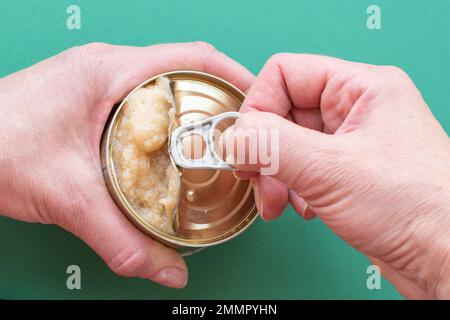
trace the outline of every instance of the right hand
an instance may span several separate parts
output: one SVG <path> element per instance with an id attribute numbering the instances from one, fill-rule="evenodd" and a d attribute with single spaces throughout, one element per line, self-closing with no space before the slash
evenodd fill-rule
<path id="1" fill-rule="evenodd" d="M 351 245 L 367 255 L 380 267 L 385 277 L 393 283 L 401 293 L 410 298 L 450 297 L 450 162 L 450 140 L 432 114 L 411 80 L 399 68 L 355 63 L 320 56 L 289 54 L 278 54 L 269 60 L 250 89 L 241 110 L 244 114 L 235 122 L 235 129 L 242 129 L 241 134 L 250 129 L 274 129 L 279 131 L 279 171 L 271 176 L 258 175 L 262 164 L 236 164 L 241 178 L 250 177 L 254 186 L 258 210 L 266 220 L 277 219 L 289 201 L 302 216 L 308 219 L 317 215 L 336 233 Z M 238 130 L 234 130 L 235 136 L 242 141 Z"/>

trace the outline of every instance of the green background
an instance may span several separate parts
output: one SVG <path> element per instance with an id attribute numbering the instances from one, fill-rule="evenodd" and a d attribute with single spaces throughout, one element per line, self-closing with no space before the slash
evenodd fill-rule
<path id="1" fill-rule="evenodd" d="M 225 1 L 199 0 L 144 1 L 90 0 L 0 0 L 0 76 L 5 76 L 75 45 L 96 41 L 133 45 L 200 40 L 208 41 L 256 73 L 273 53 L 284 51 L 316 53 L 376 64 L 390 64 L 400 66 L 410 74 L 446 131 L 450 132 L 449 92 L 450 22 L 450 1 L 374 0 L 285 1 L 229 0 Z M 186 259 L 190 269 L 190 282 L 183 290 L 167 289 L 145 280 L 121 278 L 113 274 L 83 242 L 54 226 L 33 225 L 0 218 L 0 298 L 174 298 L 315 299 L 319 298 L 386 299 L 402 298 L 388 282 L 383 280 L 381 290 L 368 290 L 366 286 L 368 260 L 337 237 L 319 221 L 305 222 L 298 218 L 292 209 L 288 209 L 281 219 L 270 223 L 259 221 L 243 235 L 226 244 L 205 250 Z M 380 5 L 382 12 L 382 30 L 368 30 L 366 26 L 366 7 L 374 3 Z M 82 290 L 66 290 L 66 267 L 71 264 L 80 265 L 82 272 Z M 71 4 L 80 5 L 82 15 L 82 30 L 66 29 L 66 7 Z"/>

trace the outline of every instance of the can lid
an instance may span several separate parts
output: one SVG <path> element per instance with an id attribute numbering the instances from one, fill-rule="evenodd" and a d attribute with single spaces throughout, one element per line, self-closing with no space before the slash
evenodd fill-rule
<path id="1" fill-rule="evenodd" d="M 219 126 L 226 121 L 237 119 L 241 113 L 237 112 L 224 112 L 201 121 L 179 127 L 174 130 L 169 141 L 169 152 L 175 165 L 187 169 L 207 169 L 230 170 L 236 170 L 233 166 L 225 161 L 217 145 L 220 137 L 224 130 L 220 130 Z M 186 151 L 188 149 L 188 156 L 185 155 Z M 189 143 L 184 143 L 187 139 Z"/>
<path id="2" fill-rule="evenodd" d="M 252 189 L 249 182 L 238 180 L 231 171 L 195 169 L 181 169 L 182 175 L 182 180 L 178 213 L 178 225 L 177 236 L 182 238 L 190 244 L 195 243 L 206 245 L 224 241 L 233 237 L 242 231 L 253 221 L 257 214 Z M 216 77 L 202 73 L 192 72 L 177 72 L 169 75 L 169 79 L 173 82 L 172 89 L 177 108 L 177 115 L 180 125 L 192 124 L 225 112 L 238 111 L 245 97 L 242 92 L 230 84 Z"/>
<path id="3" fill-rule="evenodd" d="M 118 192 L 121 202 L 125 205 L 128 217 L 142 230 L 148 234 L 169 245 L 183 248 L 190 247 L 194 248 L 210 246 L 224 242 L 236 236 L 246 229 L 258 217 L 252 189 L 249 181 L 238 180 L 230 170 L 193 169 L 180 168 L 181 174 L 181 187 L 177 218 L 177 231 L 175 235 L 166 234 L 152 226 L 140 216 L 138 212 L 131 207 L 122 193 Z M 177 109 L 177 122 L 181 125 L 187 125 L 195 123 L 225 112 L 238 111 L 245 97 L 244 93 L 229 83 L 217 77 L 202 72 L 192 71 L 175 71 L 162 74 L 152 78 L 143 83 L 139 87 L 147 86 L 161 76 L 168 77 L 171 81 L 171 86 Z"/>

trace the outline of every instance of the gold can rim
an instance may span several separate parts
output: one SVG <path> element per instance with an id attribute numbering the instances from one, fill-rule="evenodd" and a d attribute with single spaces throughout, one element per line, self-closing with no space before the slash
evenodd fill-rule
<path id="1" fill-rule="evenodd" d="M 149 78 L 138 85 L 123 98 L 119 105 L 115 108 L 104 133 L 102 144 L 102 166 L 107 184 L 108 189 L 116 203 L 131 222 L 137 226 L 143 232 L 156 240 L 160 241 L 165 244 L 177 248 L 190 248 L 197 249 L 221 244 L 234 238 L 241 234 L 253 224 L 258 215 L 254 200 L 252 206 L 247 215 L 240 223 L 226 233 L 218 237 L 211 239 L 206 238 L 201 240 L 184 239 L 179 237 L 170 235 L 162 232 L 148 222 L 133 208 L 120 188 L 112 156 L 112 145 L 111 140 L 116 129 L 120 112 L 126 102 L 126 98 L 132 94 L 137 90 L 150 84 L 159 78 L 165 76 L 170 77 L 186 75 L 187 79 L 192 79 L 193 75 L 198 80 L 204 79 L 220 87 L 234 90 L 236 94 L 245 97 L 245 94 L 238 88 L 224 79 L 205 72 L 193 70 L 176 70 L 162 73 Z"/>

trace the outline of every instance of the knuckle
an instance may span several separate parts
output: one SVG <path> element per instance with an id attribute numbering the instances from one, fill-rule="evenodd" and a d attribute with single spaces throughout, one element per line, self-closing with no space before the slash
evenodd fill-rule
<path id="1" fill-rule="evenodd" d="M 401 81 L 403 83 L 410 83 L 411 81 L 408 75 L 402 68 L 395 66 L 382 66 L 381 69 L 384 74 L 388 77 L 397 81 Z"/>
<path id="2" fill-rule="evenodd" d="M 93 42 L 80 46 L 79 48 L 80 52 L 84 53 L 86 55 L 96 56 L 100 56 L 105 54 L 109 52 L 113 46 L 109 44 L 105 43 L 97 42 Z"/>
<path id="3" fill-rule="evenodd" d="M 307 54 L 302 53 L 280 52 L 273 55 L 269 58 L 267 63 L 268 65 L 277 64 L 281 64 L 289 62 L 302 61 L 309 64 L 315 63 L 319 59 L 323 59 L 324 57 L 319 55 Z"/>
<path id="4" fill-rule="evenodd" d="M 413 81 L 405 71 L 399 67 L 395 66 L 381 66 L 379 70 L 379 76 L 382 81 L 380 85 L 383 91 L 390 95 L 390 97 L 394 99 L 398 99 L 405 96 L 406 92 L 410 95 L 414 92 L 414 96 L 418 96 L 416 93 L 417 90 Z"/>
<path id="5" fill-rule="evenodd" d="M 101 70 L 108 70 L 109 66 L 107 64 L 108 59 L 106 59 L 107 56 L 112 54 L 115 46 L 105 43 L 94 42 L 71 48 L 60 54 L 60 58 L 68 64 L 72 66 L 72 70 L 75 70 L 75 72 L 82 73 L 86 76 L 92 79 Z"/>
<path id="6" fill-rule="evenodd" d="M 89 64 L 89 62 L 102 60 L 104 56 L 110 54 L 114 46 L 106 43 L 93 42 L 83 45 L 74 47 L 68 50 L 67 53 L 71 59 L 75 59 Z"/>
<path id="7" fill-rule="evenodd" d="M 149 266 L 149 261 L 148 256 L 143 248 L 135 251 L 129 251 L 121 252 L 112 258 L 108 263 L 108 265 L 113 272 L 120 276 L 129 277 L 134 277 L 141 276 Z"/>
<path id="8" fill-rule="evenodd" d="M 286 60 L 294 54 L 291 53 L 282 52 L 272 55 L 268 60 L 267 65 L 279 64 L 284 61 Z"/>
<path id="9" fill-rule="evenodd" d="M 198 61 L 199 67 L 202 70 L 206 70 L 210 67 L 211 63 L 216 56 L 219 52 L 214 46 L 207 42 L 201 41 L 195 41 L 197 42 L 193 42 L 190 44 L 194 47 L 194 51 L 198 53 L 197 57 Z"/>
<path id="10" fill-rule="evenodd" d="M 194 41 L 196 42 L 192 42 L 192 45 L 202 53 L 206 55 L 214 54 L 217 53 L 217 49 L 211 44 L 207 42 L 203 41 Z"/>

